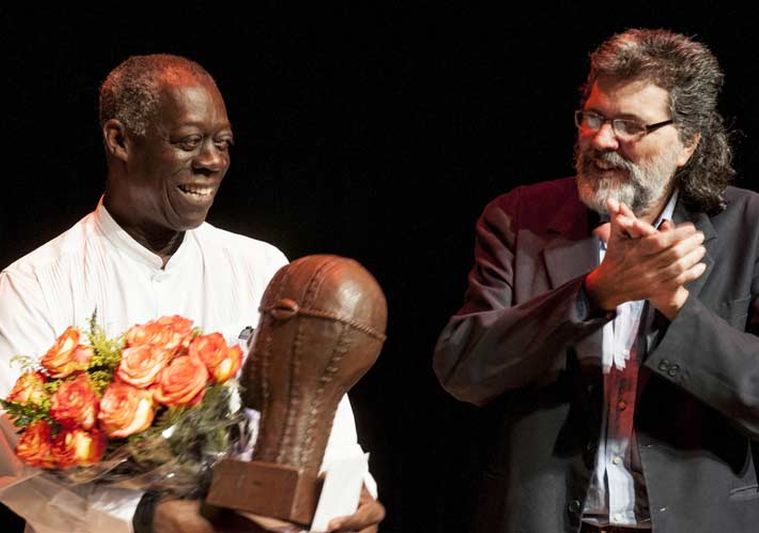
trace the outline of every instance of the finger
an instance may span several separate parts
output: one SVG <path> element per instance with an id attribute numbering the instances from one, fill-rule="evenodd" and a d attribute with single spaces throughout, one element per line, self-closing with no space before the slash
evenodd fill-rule
<path id="1" fill-rule="evenodd" d="M 704 237 L 703 233 L 698 232 L 680 241 L 675 243 L 669 248 L 660 252 L 656 257 L 655 264 L 657 268 L 664 268 L 677 262 L 695 251 L 700 249 L 701 254 L 698 258 L 699 261 L 705 253 L 705 248 L 703 247 Z"/>
<path id="2" fill-rule="evenodd" d="M 618 234 L 631 238 L 636 238 L 657 233 L 657 230 L 645 221 L 638 219 L 630 209 L 626 207 L 624 203 L 620 203 L 618 212 L 612 214 L 611 220 L 616 223 L 617 228 L 622 232 Z"/>
<path id="3" fill-rule="evenodd" d="M 656 234 L 657 230 L 653 226 L 642 220 L 635 217 L 632 221 L 632 226 L 629 231 L 633 237 L 640 237 L 652 235 Z"/>
<path id="4" fill-rule="evenodd" d="M 618 212 L 627 216 L 633 219 L 637 218 L 633 211 L 623 202 L 619 202 Z"/>
<path id="5" fill-rule="evenodd" d="M 635 234 L 633 236 L 639 237 L 641 236 L 654 234 L 658 231 L 652 225 L 637 217 L 633 211 L 623 202 L 619 202 L 619 213 L 630 219 L 632 223 L 631 231 Z"/>
<path id="6" fill-rule="evenodd" d="M 640 236 L 636 227 L 636 219 L 628 217 L 622 214 L 618 213 L 612 216 L 610 222 L 611 223 L 609 240 L 627 239 Z"/>
<path id="7" fill-rule="evenodd" d="M 706 264 L 702 262 L 696 264 L 689 269 L 672 278 L 659 282 L 652 282 L 652 286 L 663 288 L 670 290 L 685 286 L 702 276 L 706 270 Z"/>
<path id="8" fill-rule="evenodd" d="M 665 218 L 659 226 L 659 230 L 662 231 L 667 231 L 671 230 L 675 228 L 674 224 L 669 220 Z"/>
<path id="9" fill-rule="evenodd" d="M 328 532 L 341 532 L 360 531 L 371 526 L 378 524 L 385 517 L 385 510 L 383 505 L 377 500 L 371 500 L 362 504 L 353 515 L 333 519 L 328 523 Z"/>
<path id="10" fill-rule="evenodd" d="M 657 254 L 694 235 L 700 234 L 703 243 L 703 233 L 697 231 L 692 224 L 685 224 L 668 231 L 660 231 L 655 234 L 649 235 L 642 239 L 641 246 L 641 252 L 645 255 Z"/>
<path id="11" fill-rule="evenodd" d="M 679 286 L 685 285 L 694 281 L 703 275 L 706 270 L 707 266 L 705 263 L 698 263 L 686 271 L 679 275 L 674 281 Z"/>
<path id="12" fill-rule="evenodd" d="M 703 246 L 697 246 L 661 270 L 661 280 L 669 280 L 676 277 L 689 270 L 695 265 L 701 261 L 705 255 L 706 251 Z"/>
<path id="13" fill-rule="evenodd" d="M 620 208 L 620 204 L 617 200 L 612 198 L 608 198 L 607 201 L 607 209 L 611 217 L 612 216 L 616 214 L 619 213 Z"/>

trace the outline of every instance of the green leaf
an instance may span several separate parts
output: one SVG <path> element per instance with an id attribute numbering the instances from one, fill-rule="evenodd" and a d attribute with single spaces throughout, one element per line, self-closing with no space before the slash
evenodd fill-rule
<path id="1" fill-rule="evenodd" d="M 14 355 L 10 360 L 11 366 L 17 366 L 24 372 L 33 372 L 39 370 L 40 366 L 35 358 L 29 356 L 21 355 Z"/>
<path id="2" fill-rule="evenodd" d="M 45 420 L 52 421 L 49 414 L 49 403 L 41 405 L 30 403 L 24 404 L 0 399 L 0 403 L 12 420 L 15 426 L 23 428 L 36 421 L 41 420 Z"/>
<path id="3" fill-rule="evenodd" d="M 89 329 L 87 336 L 94 352 L 89 364 L 87 371 L 91 374 L 99 371 L 113 372 L 120 363 L 121 359 L 121 352 L 125 343 L 125 339 L 124 335 L 111 339 L 107 338 L 104 329 L 96 323 L 96 309 L 89 320 Z"/>

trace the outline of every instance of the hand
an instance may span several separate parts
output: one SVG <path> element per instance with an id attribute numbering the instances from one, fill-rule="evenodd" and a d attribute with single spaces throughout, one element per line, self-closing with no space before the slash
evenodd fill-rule
<path id="1" fill-rule="evenodd" d="M 679 285 L 672 291 L 663 291 L 648 298 L 652 305 L 666 316 L 671 322 L 677 315 L 687 299 L 689 292 L 683 285 Z M 638 238 L 653 235 L 657 233 L 656 228 L 638 219 L 634 214 L 625 204 L 610 200 L 609 206 L 610 212 L 619 213 L 623 215 L 619 220 L 625 233 L 631 238 Z M 659 231 L 664 232 L 672 230 L 678 227 L 668 220 L 664 220 L 660 226 Z"/>
<path id="2" fill-rule="evenodd" d="M 329 522 L 328 527 L 328 532 L 343 532 L 376 533 L 378 530 L 378 524 L 385 518 L 385 511 L 384 507 L 380 502 L 373 498 L 364 485 L 362 490 L 358 508 L 354 514 L 349 516 L 336 518 Z"/>
<path id="3" fill-rule="evenodd" d="M 200 500 L 178 499 L 171 500 L 164 500 L 158 503 L 155 509 L 153 528 L 154 533 L 215 533 L 213 525 L 200 514 Z"/>
<path id="4" fill-rule="evenodd" d="M 647 299 L 670 320 L 674 319 L 688 297 L 688 291 L 683 286 L 701 276 L 707 267 L 700 262 L 706 251 L 702 244 L 705 236 L 689 223 L 675 226 L 666 220 L 659 230 L 639 219 L 623 204 L 610 200 L 608 204 L 611 220 L 610 226 L 600 228 L 599 235 L 607 240 L 607 252 L 601 265 L 590 273 L 586 279 L 586 289 L 589 295 L 601 308 L 609 310 L 626 301 Z"/>

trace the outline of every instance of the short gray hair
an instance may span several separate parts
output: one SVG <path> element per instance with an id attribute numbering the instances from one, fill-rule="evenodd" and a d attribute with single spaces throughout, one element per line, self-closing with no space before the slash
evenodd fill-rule
<path id="1" fill-rule="evenodd" d="M 199 64 L 181 56 L 166 54 L 149 54 L 129 57 L 110 72 L 100 88 L 99 117 L 101 126 L 110 119 L 117 119 L 122 122 L 130 134 L 141 136 L 146 134 L 148 123 L 157 110 L 162 82 L 176 78 L 185 77 L 206 78 L 216 85 L 209 73 Z"/>

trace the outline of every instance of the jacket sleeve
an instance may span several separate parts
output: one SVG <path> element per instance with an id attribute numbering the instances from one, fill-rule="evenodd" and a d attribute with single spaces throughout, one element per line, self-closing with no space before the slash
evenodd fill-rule
<path id="1" fill-rule="evenodd" d="M 77 533 L 132 533 L 132 517 L 143 492 L 90 485 L 74 487 L 68 486 L 38 469 L 27 466 L 17 459 L 14 452 L 17 436 L 13 427 L 3 413 L 0 417 L 0 500 L 23 519 L 38 533 L 68 532 Z M 0 397 L 7 397 L 19 373 L 19 369 L 9 362 L 14 355 L 40 355 L 55 341 L 54 327 L 44 318 L 48 315 L 41 287 L 33 275 L 7 271 L 0 274 Z"/>
<path id="2" fill-rule="evenodd" d="M 704 403 L 714 408 L 736 424 L 752 439 L 759 439 L 759 338 L 756 334 L 759 330 L 759 277 L 755 277 L 752 296 L 742 301 L 727 302 L 727 314 L 740 312 L 740 308 L 748 309 L 748 313 L 722 317 L 696 297 L 690 296 L 676 318 L 667 327 L 659 343 L 654 347 L 644 365 L 662 378 L 683 389 Z M 736 327 L 739 322 L 745 323 L 745 329 Z"/>
<path id="3" fill-rule="evenodd" d="M 584 275 L 541 293 L 526 301 L 515 304 L 515 274 L 518 253 L 540 253 L 539 249 L 517 251 L 518 233 L 519 188 L 486 207 L 476 226 L 475 264 L 470 273 L 464 306 L 452 317 L 443 331 L 436 346 L 433 367 L 442 385 L 458 399 L 482 405 L 509 390 L 524 387 L 544 378 L 549 369 L 563 366 L 567 347 L 585 338 L 603 326 L 611 317 L 591 307 L 583 292 Z"/>

